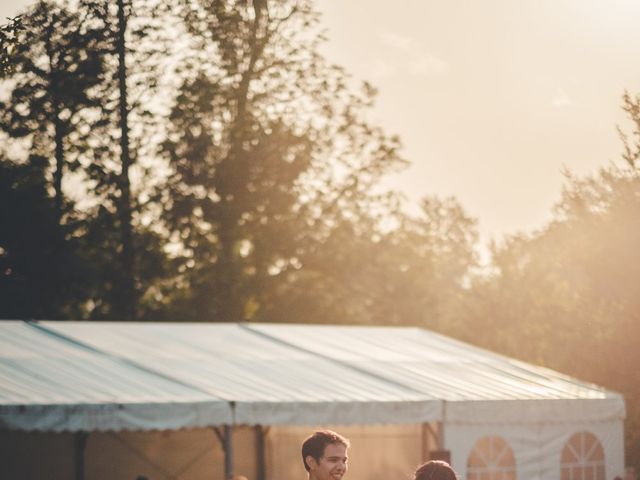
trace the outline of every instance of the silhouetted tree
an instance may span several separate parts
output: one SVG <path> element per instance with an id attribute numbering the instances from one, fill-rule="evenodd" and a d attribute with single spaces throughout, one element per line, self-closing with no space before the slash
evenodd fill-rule
<path id="1" fill-rule="evenodd" d="M 14 59 L 13 57 L 16 46 L 17 34 L 23 28 L 21 18 L 19 17 L 9 18 L 7 23 L 0 25 L 0 80 L 14 71 Z"/>
<path id="2" fill-rule="evenodd" d="M 0 128 L 12 138 L 23 138 L 33 158 L 50 158 L 54 160 L 48 172 L 51 176 L 57 214 L 60 221 L 66 207 L 62 183 L 66 170 L 72 171 L 78 168 L 82 147 L 68 138 L 73 134 L 79 136 L 83 130 L 92 128 L 85 115 L 86 109 L 97 109 L 100 102 L 89 93 L 102 80 L 103 60 L 101 53 L 104 46 L 104 32 L 92 22 L 100 12 L 90 9 L 80 14 L 55 3 L 41 0 L 21 17 L 21 28 L 14 32 L 10 63 L 12 86 L 10 100 L 0 103 Z"/>
<path id="3" fill-rule="evenodd" d="M 136 155 L 130 155 L 129 142 L 131 126 L 125 121 L 133 109 L 136 132 L 133 143 L 137 148 L 146 141 L 143 136 L 149 132 L 149 111 L 142 104 L 155 90 L 150 55 L 162 49 L 162 42 L 150 35 L 157 23 L 146 18 L 135 22 L 129 34 L 136 47 L 129 49 L 124 44 L 126 21 L 133 14 L 123 4 L 113 6 L 108 2 L 83 1 L 71 4 L 41 1 L 21 14 L 21 29 L 12 30 L 11 56 L 2 56 L 9 62 L 10 74 L 5 83 L 10 93 L 8 100 L 0 104 L 0 131 L 4 131 L 6 150 L 16 164 L 34 159 L 53 159 L 42 174 L 55 200 L 59 224 L 72 232 L 74 243 L 88 270 L 94 274 L 91 281 L 83 280 L 86 298 L 69 298 L 69 302 L 83 306 L 79 316 L 133 318 L 142 313 L 137 305 L 138 292 L 143 295 L 162 270 L 162 251 L 158 236 L 133 217 L 133 213 L 143 216 L 144 202 L 140 197 L 131 198 L 130 169 Z M 154 14 L 156 5 L 140 0 L 137 11 L 142 15 Z M 133 78 L 131 84 L 136 98 L 129 101 L 122 87 L 126 86 L 124 73 Z M 125 71 L 123 55 L 135 57 L 133 73 Z M 139 168 L 136 172 L 142 186 L 145 171 Z M 134 242 L 141 251 L 133 261 Z M 72 197 L 82 201 L 77 209 Z M 63 177 L 68 179 L 67 188 L 63 186 Z M 35 170 L 22 169 L 25 175 Z M 144 191 L 143 185 L 134 195 Z"/>
<path id="4" fill-rule="evenodd" d="M 84 287 L 90 276 L 81 257 L 77 239 L 73 236 L 74 226 L 58 223 L 57 206 L 49 194 L 46 173 L 48 162 L 47 158 L 31 156 L 27 163 L 17 164 L 0 157 L 0 318 L 29 319 L 35 318 L 60 319 L 75 317 L 79 312 L 77 300 L 85 297 Z"/>

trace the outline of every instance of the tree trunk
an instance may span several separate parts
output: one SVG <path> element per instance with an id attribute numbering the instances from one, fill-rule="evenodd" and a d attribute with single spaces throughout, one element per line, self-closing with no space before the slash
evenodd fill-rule
<path id="1" fill-rule="evenodd" d="M 59 224 L 62 220 L 63 202 L 62 181 L 64 169 L 64 137 L 65 133 L 63 124 L 59 117 L 59 109 L 56 98 L 56 104 L 54 110 L 55 142 L 55 155 L 56 167 L 54 173 L 55 206 Z"/>
<path id="2" fill-rule="evenodd" d="M 55 169 L 53 173 L 53 183 L 55 195 L 54 201 L 58 224 L 62 221 L 63 198 L 62 185 L 62 180 L 64 172 L 64 147 L 63 143 L 65 134 L 62 120 L 60 118 L 60 105 L 59 94 L 60 86 L 58 80 L 61 68 L 57 60 L 51 41 L 54 31 L 57 16 L 53 14 L 51 21 L 47 26 L 45 44 L 45 48 L 49 63 L 49 88 L 51 93 L 52 113 L 52 122 L 54 126 L 55 162 Z"/>
<path id="3" fill-rule="evenodd" d="M 125 320 L 131 320 L 136 318 L 136 306 L 137 302 L 134 277 L 135 267 L 135 258 L 133 245 L 132 222 L 132 209 L 131 204 L 129 171 L 131 164 L 129 148 L 126 73 L 126 48 L 125 37 L 127 20 L 126 20 L 124 0 L 117 0 L 118 10 L 118 32 L 117 43 L 118 67 L 119 104 L 120 120 L 121 172 L 119 180 L 120 198 L 119 209 L 122 248 L 120 257 L 122 270 L 118 313 L 123 316 Z"/>
<path id="4" fill-rule="evenodd" d="M 248 130 L 246 123 L 247 119 L 248 97 L 256 63 L 262 54 L 266 43 L 266 32 L 264 37 L 260 37 L 259 32 L 263 22 L 263 10 L 266 6 L 261 2 L 253 2 L 254 18 L 249 41 L 250 55 L 248 65 L 241 78 L 236 96 L 236 109 L 233 128 L 232 126 L 230 151 L 225 161 L 227 165 L 220 169 L 219 174 L 222 178 L 221 201 L 225 212 L 220 219 L 220 234 L 221 254 L 220 263 L 223 276 L 220 280 L 224 300 L 221 306 L 220 320 L 227 322 L 237 322 L 245 320 L 245 314 L 244 309 L 246 301 L 242 292 L 242 282 L 236 262 L 234 249 L 239 239 L 236 234 L 236 229 L 239 219 L 239 214 L 235 205 L 236 201 L 234 187 L 238 183 L 230 178 L 238 175 L 239 159 L 243 154 L 243 142 L 246 138 Z"/>

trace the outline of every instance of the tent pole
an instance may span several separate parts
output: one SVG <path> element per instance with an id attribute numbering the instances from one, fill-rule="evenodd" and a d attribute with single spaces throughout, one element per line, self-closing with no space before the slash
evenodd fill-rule
<path id="1" fill-rule="evenodd" d="M 85 476 L 85 449 L 88 436 L 88 433 L 80 431 L 76 433 L 74 437 L 75 457 L 75 480 L 84 480 Z"/>
<path id="2" fill-rule="evenodd" d="M 439 423 L 439 435 L 440 449 L 443 450 L 445 449 L 445 427 L 447 415 L 447 405 L 446 401 L 443 401 L 442 406 L 442 419 Z"/>
<path id="3" fill-rule="evenodd" d="M 224 453 L 224 480 L 231 480 L 233 477 L 233 427 L 230 425 L 225 425 L 222 433 L 218 427 L 212 427 L 213 433 L 215 433 L 222 446 L 222 450 Z"/>
<path id="4" fill-rule="evenodd" d="M 225 425 L 222 433 L 218 427 L 212 427 L 212 429 L 220 441 L 224 454 L 224 480 L 232 480 L 234 475 L 233 468 L 233 463 L 232 436 L 233 430 L 231 425 Z"/>
<path id="5" fill-rule="evenodd" d="M 422 461 L 424 462 L 430 460 L 430 452 L 432 449 L 432 439 L 436 436 L 434 431 L 430 424 L 425 422 L 426 423 L 422 423 L 421 429 L 422 451 Z"/>
<path id="6" fill-rule="evenodd" d="M 230 425 L 224 425 L 224 449 L 225 459 L 224 463 L 225 471 L 225 480 L 232 480 L 234 475 L 233 468 L 233 445 L 232 441 L 233 427 Z"/>
<path id="7" fill-rule="evenodd" d="M 444 427 L 444 423 L 442 422 L 437 422 L 437 437 L 436 435 L 438 451 L 439 450 L 444 450 L 444 434 L 445 436 Z"/>
<path id="8" fill-rule="evenodd" d="M 265 449 L 265 445 L 266 435 L 268 428 L 266 428 L 261 425 L 257 425 L 254 427 L 256 444 L 255 445 L 256 453 L 256 480 L 266 480 L 266 472 Z"/>

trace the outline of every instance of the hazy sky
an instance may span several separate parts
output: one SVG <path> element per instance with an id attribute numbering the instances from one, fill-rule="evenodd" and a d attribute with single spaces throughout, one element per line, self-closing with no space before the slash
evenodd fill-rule
<path id="1" fill-rule="evenodd" d="M 393 180 L 414 201 L 427 194 L 457 197 L 467 212 L 478 219 L 484 238 L 540 227 L 550 216 L 552 205 L 559 199 L 563 166 L 582 176 L 620 158 L 621 145 L 614 127 L 626 124 L 620 107 L 623 90 L 640 94 L 640 0 L 360 0 L 317 0 L 329 32 L 328 56 L 351 71 L 356 78 L 368 80 L 380 90 L 374 117 L 391 133 L 399 133 L 404 145 L 404 156 L 413 163 L 410 169 Z M 27 0 L 0 0 L 0 17 L 15 14 Z"/>
<path id="2" fill-rule="evenodd" d="M 615 124 L 624 126 L 625 118 L 620 108 L 622 92 L 640 93 L 640 0 L 407 0 L 319 0 L 329 31 L 328 55 L 349 68 L 357 77 L 369 79 L 380 91 L 376 118 L 404 140 L 405 155 L 414 165 L 396 180 L 413 199 L 431 193 L 456 196 L 470 214 L 478 218 L 485 237 L 541 226 L 550 216 L 552 205 L 559 199 L 564 166 L 578 174 L 587 174 L 619 158 L 622 150 Z"/>

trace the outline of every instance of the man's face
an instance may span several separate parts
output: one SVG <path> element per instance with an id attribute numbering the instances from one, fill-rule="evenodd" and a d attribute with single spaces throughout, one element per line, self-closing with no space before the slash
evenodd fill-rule
<path id="1" fill-rule="evenodd" d="M 325 448 L 323 455 L 317 461 L 312 457 L 307 457 L 307 464 L 310 468 L 310 476 L 316 480 L 341 480 L 347 469 L 347 447 L 340 444 L 328 444 Z"/>

